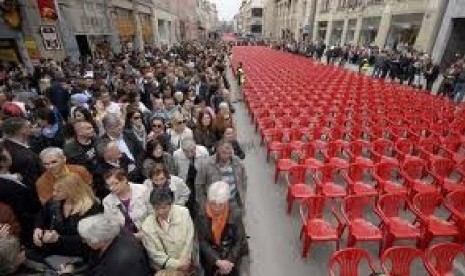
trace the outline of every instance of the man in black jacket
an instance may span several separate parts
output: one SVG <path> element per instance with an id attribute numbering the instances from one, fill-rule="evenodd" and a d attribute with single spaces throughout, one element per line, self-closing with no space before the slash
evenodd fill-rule
<path id="1" fill-rule="evenodd" d="M 80 165 L 86 168 L 90 173 L 94 173 L 97 165 L 97 154 L 95 141 L 94 139 L 95 135 L 95 131 L 93 126 L 90 122 L 84 121 L 79 121 L 74 124 L 75 138 L 64 146 L 64 152 L 68 163 L 71 164 Z"/>
<path id="2" fill-rule="evenodd" d="M 10 154 L 12 158 L 12 164 L 10 169 L 11 173 L 18 173 L 22 176 L 24 184 L 30 188 L 35 192 L 35 184 L 37 180 L 43 172 L 43 169 L 41 161 L 38 155 L 31 150 L 29 144 L 29 140 L 31 131 L 29 122 L 25 119 L 21 118 L 14 117 L 6 119 L 3 123 L 2 128 L 4 136 L 4 147 Z"/>
<path id="3" fill-rule="evenodd" d="M 141 157 L 144 150 L 141 144 L 133 132 L 125 131 L 123 129 L 123 122 L 118 114 L 108 113 L 103 119 L 102 123 L 105 130 L 105 135 L 101 138 L 108 138 L 111 140 L 117 141 L 119 146 L 120 151 L 128 157 L 133 163 L 137 164 L 137 159 Z"/>
<path id="4" fill-rule="evenodd" d="M 116 220 L 103 214 L 99 214 L 80 220 L 78 227 L 78 231 L 80 235 L 89 246 L 98 253 L 91 259 L 89 275 L 100 276 L 125 275 L 134 275 L 143 276 L 154 275 L 150 270 L 147 258 L 142 245 L 134 236 L 121 229 L 119 224 Z"/>

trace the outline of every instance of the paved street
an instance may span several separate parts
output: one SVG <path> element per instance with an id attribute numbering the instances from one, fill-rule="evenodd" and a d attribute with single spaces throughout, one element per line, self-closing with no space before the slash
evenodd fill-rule
<path id="1" fill-rule="evenodd" d="M 298 237 L 300 229 L 300 223 L 297 204 L 292 216 L 287 216 L 285 212 L 285 187 L 282 182 L 279 186 L 273 184 L 272 176 L 274 167 L 266 162 L 265 152 L 261 146 L 259 137 L 250 123 L 250 119 L 243 103 L 235 104 L 236 112 L 235 117 L 238 128 L 238 137 L 244 146 L 247 153 L 245 163 L 247 169 L 249 186 L 247 195 L 246 214 L 246 227 L 250 237 L 251 259 L 250 276 L 281 276 L 286 275 L 291 276 L 326 275 L 326 260 L 334 247 L 327 243 L 312 247 L 314 256 L 303 261 L 300 256 L 301 245 Z M 229 73 L 230 81 L 233 86 L 233 91 L 237 90 Z"/>
<path id="2" fill-rule="evenodd" d="M 285 195 L 286 189 L 282 178 L 278 185 L 273 184 L 273 174 L 274 166 L 270 163 L 266 163 L 266 152 L 260 144 L 260 139 L 250 122 L 250 118 L 243 103 L 238 101 L 235 105 L 236 110 L 235 117 L 239 140 L 246 151 L 245 165 L 248 173 L 248 188 L 245 219 L 247 231 L 250 238 L 249 242 L 251 251 L 250 276 L 293 276 L 328 275 L 327 268 L 327 263 L 331 253 L 335 250 L 335 245 L 328 242 L 312 244 L 311 255 L 305 261 L 301 257 L 301 243 L 298 237 L 301 225 L 298 204 L 294 205 L 293 213 L 289 217 L 285 212 Z M 421 263 L 415 261 L 411 275 L 415 276 L 427 275 Z M 368 250 L 375 257 L 378 253 L 378 243 L 367 243 L 358 246 Z M 228 77 L 232 86 L 233 95 L 237 95 L 237 88 L 230 72 L 228 72 Z M 366 263 L 362 263 L 360 275 L 369 275 Z M 410 242 L 400 242 L 399 245 L 414 245 Z M 340 248 L 345 246 L 345 234 Z"/>

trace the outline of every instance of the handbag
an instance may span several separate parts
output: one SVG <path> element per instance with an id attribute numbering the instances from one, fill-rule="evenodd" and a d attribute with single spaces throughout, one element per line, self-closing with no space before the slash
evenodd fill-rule
<path id="1" fill-rule="evenodd" d="M 173 269 L 166 269 L 164 268 L 168 259 L 167 259 L 163 265 L 161 270 L 158 270 L 155 275 L 156 276 L 193 276 L 197 275 L 196 273 L 197 269 L 195 265 L 196 264 L 191 263 L 191 265 L 189 271 L 185 272 L 186 271 L 181 271 Z M 164 252 L 167 254 L 166 246 L 161 238 L 159 238 L 160 241 L 162 245 Z"/>

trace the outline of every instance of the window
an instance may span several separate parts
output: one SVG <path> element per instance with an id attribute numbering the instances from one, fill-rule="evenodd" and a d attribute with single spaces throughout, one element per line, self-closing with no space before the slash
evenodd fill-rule
<path id="1" fill-rule="evenodd" d="M 263 13 L 263 9 L 261 8 L 252 8 L 251 13 L 252 13 L 252 17 L 262 17 Z"/>
<path id="2" fill-rule="evenodd" d="M 329 11 L 330 7 L 331 0 L 322 0 L 321 4 L 322 6 L 321 5 L 321 10 L 322 12 L 326 12 Z"/>
<path id="3" fill-rule="evenodd" d="M 262 33 L 262 25 L 251 25 L 251 33 Z"/>

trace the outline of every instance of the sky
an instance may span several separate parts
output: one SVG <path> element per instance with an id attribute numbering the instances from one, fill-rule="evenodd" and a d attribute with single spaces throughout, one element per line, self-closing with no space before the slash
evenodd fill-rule
<path id="1" fill-rule="evenodd" d="M 220 21 L 221 20 L 232 20 L 234 15 L 238 12 L 242 0 L 210 0 L 211 2 L 216 3 Z"/>

